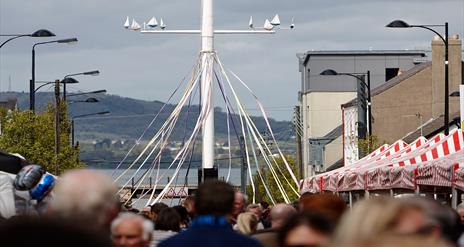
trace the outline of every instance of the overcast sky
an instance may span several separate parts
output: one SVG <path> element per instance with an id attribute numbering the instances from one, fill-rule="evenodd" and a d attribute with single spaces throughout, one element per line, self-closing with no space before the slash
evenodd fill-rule
<path id="1" fill-rule="evenodd" d="M 48 44 L 36 47 L 36 80 L 55 80 L 67 74 L 97 69 L 101 71 L 101 75 L 96 77 L 79 77 L 80 83 L 69 87 L 69 91 L 107 89 L 108 93 L 140 99 L 165 101 L 184 76 L 188 75 L 200 48 L 200 37 L 193 35 L 144 35 L 122 28 L 126 16 L 134 17 L 140 24 L 154 16 L 163 18 L 169 29 L 200 29 L 200 0 L 186 0 L 0 0 L 0 34 L 15 34 L 30 33 L 42 27 L 56 33 L 58 39 L 76 36 L 80 41 L 75 45 Z M 402 19 L 411 24 L 443 24 L 448 20 L 451 34 L 464 35 L 464 0 L 260 0 L 215 0 L 215 27 L 219 29 L 232 29 L 247 28 L 249 17 L 253 15 L 255 26 L 261 26 L 265 19 L 279 13 L 283 26 L 289 25 L 291 18 L 295 18 L 296 29 L 292 31 L 280 31 L 276 35 L 252 36 L 216 36 L 215 47 L 223 63 L 242 78 L 255 92 L 269 111 L 270 116 L 280 120 L 291 120 L 293 106 L 297 104 L 297 94 L 300 83 L 296 53 L 302 53 L 309 50 L 430 49 L 431 32 L 418 29 L 401 30 L 384 28 L 386 24 L 395 19 Z M 31 77 L 31 48 L 34 43 L 48 40 L 37 38 L 21 38 L 8 43 L 0 51 L 0 91 L 8 90 L 11 77 L 11 90 L 28 92 L 28 82 Z M 251 108 L 255 107 L 249 95 L 241 93 L 242 100 Z"/>

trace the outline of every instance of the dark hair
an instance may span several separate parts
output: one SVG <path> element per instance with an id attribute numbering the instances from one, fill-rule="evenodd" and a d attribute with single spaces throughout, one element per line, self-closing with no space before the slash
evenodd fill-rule
<path id="1" fill-rule="evenodd" d="M 232 211 L 234 200 L 235 193 L 233 187 L 227 183 L 220 181 L 215 180 L 207 181 L 199 186 L 195 198 L 195 209 L 197 215 L 210 215 L 223 216 L 228 214 Z"/>
<path id="2" fill-rule="evenodd" d="M 266 202 L 266 201 L 262 201 L 258 204 L 262 204 L 261 205 L 263 209 L 264 210 L 268 208 L 269 207 L 269 203 Z"/>
<path id="3" fill-rule="evenodd" d="M 343 199 L 338 196 L 331 194 L 317 194 L 305 193 L 299 198 L 299 203 L 302 207 L 302 210 L 309 212 L 323 215 L 335 223 L 337 223 L 341 218 L 346 209 L 346 204 Z"/>
<path id="4" fill-rule="evenodd" d="M 128 211 L 133 213 L 136 214 L 140 213 L 141 212 L 137 209 L 135 208 L 131 208 L 129 209 L 128 210 Z"/>
<path id="5" fill-rule="evenodd" d="M 188 212 L 186 208 L 182 206 L 178 205 L 171 208 L 175 209 L 181 218 L 181 222 L 186 223 L 184 224 L 188 224 L 189 221 Z"/>
<path id="6" fill-rule="evenodd" d="M 285 240 L 287 236 L 292 230 L 301 225 L 304 225 L 309 227 L 315 231 L 327 235 L 331 235 L 336 227 L 333 222 L 323 215 L 306 212 L 304 212 L 293 216 L 284 224 L 279 233 L 279 240 L 280 246 L 284 246 Z"/>
<path id="7" fill-rule="evenodd" d="M 156 203 L 152 205 L 151 206 L 151 212 L 157 214 L 159 214 L 161 210 L 166 209 L 164 208 L 169 208 L 169 206 L 164 203 L 160 202 Z"/>
<path id="8" fill-rule="evenodd" d="M 0 225 L 0 238 L 5 245 L 24 246 L 71 246 L 108 247 L 112 246 L 111 242 L 106 233 L 86 225 L 77 224 L 73 221 L 53 219 L 45 217 L 41 218 L 25 216 L 17 216 L 1 222 Z"/>
<path id="9" fill-rule="evenodd" d="M 151 219 L 148 212 L 144 211 L 142 211 L 138 214 L 141 216 L 145 218 L 146 219 L 150 220 L 151 222 Z"/>
<path id="10" fill-rule="evenodd" d="M 173 231 L 177 232 L 180 231 L 180 227 L 181 217 L 175 209 L 171 208 L 164 208 L 159 212 L 155 222 L 155 230 Z"/>

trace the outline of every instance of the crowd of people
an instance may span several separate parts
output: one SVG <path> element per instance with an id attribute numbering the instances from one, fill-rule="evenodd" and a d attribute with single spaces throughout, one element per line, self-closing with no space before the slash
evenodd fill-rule
<path id="1" fill-rule="evenodd" d="M 118 198 L 118 190 L 111 179 L 98 172 L 90 170 L 75 170 L 67 173 L 58 179 L 53 189 L 51 198 L 41 212 L 33 215 L 18 215 L 0 221 L 0 241 L 7 246 L 102 246 L 129 247 L 213 246 L 314 247 L 400 247 L 404 246 L 439 247 L 464 246 L 464 240 L 462 224 L 464 220 L 464 206 L 459 206 L 456 211 L 449 207 L 427 197 L 407 196 L 399 198 L 383 197 L 373 197 L 357 202 L 351 209 L 342 198 L 334 194 L 303 194 L 296 203 L 270 205 L 266 202 L 248 203 L 245 195 L 235 191 L 231 185 L 220 181 L 207 181 L 199 186 L 195 194 L 184 199 L 181 204 L 172 207 L 160 202 L 139 210 L 125 206 Z"/>

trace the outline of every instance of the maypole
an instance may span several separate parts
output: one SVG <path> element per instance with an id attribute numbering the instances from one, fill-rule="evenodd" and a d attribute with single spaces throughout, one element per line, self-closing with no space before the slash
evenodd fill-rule
<path id="1" fill-rule="evenodd" d="M 199 172 L 199 178 L 201 177 L 203 181 L 207 179 L 217 179 L 218 175 L 217 167 L 215 167 L 214 160 L 215 154 L 214 150 L 215 146 L 214 123 L 213 86 L 214 82 L 214 65 L 217 61 L 217 57 L 214 50 L 214 34 L 275 34 L 274 29 L 280 25 L 280 20 L 278 14 L 270 21 L 266 19 L 263 27 L 255 28 L 253 24 L 253 18 L 250 16 L 249 26 L 250 30 L 214 30 L 213 23 L 213 0 L 201 0 L 201 11 L 202 25 L 200 30 L 167 30 L 162 17 L 159 24 L 154 16 L 147 23 L 143 23 L 143 28 L 133 19 L 131 25 L 128 16 L 123 27 L 136 31 L 140 31 L 143 34 L 201 34 L 201 50 L 199 63 L 201 102 L 201 111 L 205 114 L 203 119 L 199 122 L 202 132 L 202 168 Z M 293 18 L 289 29 L 294 29 Z M 159 26 L 160 30 L 155 28 Z"/>
<path id="2" fill-rule="evenodd" d="M 213 0 L 202 0 L 202 16 L 201 39 L 201 61 L 202 65 L 201 80 L 201 96 L 202 106 L 210 105 L 209 109 L 207 109 L 207 114 L 202 131 L 202 166 L 203 172 L 202 176 L 204 180 L 213 178 L 217 179 L 217 170 L 214 169 L 214 107 L 212 107 L 213 97 L 213 76 L 214 46 L 213 11 Z"/>

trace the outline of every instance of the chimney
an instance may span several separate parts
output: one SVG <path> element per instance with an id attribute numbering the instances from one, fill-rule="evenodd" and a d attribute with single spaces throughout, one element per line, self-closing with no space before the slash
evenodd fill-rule
<path id="1" fill-rule="evenodd" d="M 445 68 L 444 63 L 445 45 L 439 36 L 435 36 L 432 42 L 432 115 L 434 119 L 444 114 L 444 98 Z M 451 35 L 448 40 L 449 76 L 449 93 L 459 90 L 459 85 L 462 81 L 462 44 L 458 35 Z M 459 99 L 449 97 L 449 111 L 450 115 L 459 111 Z"/>

